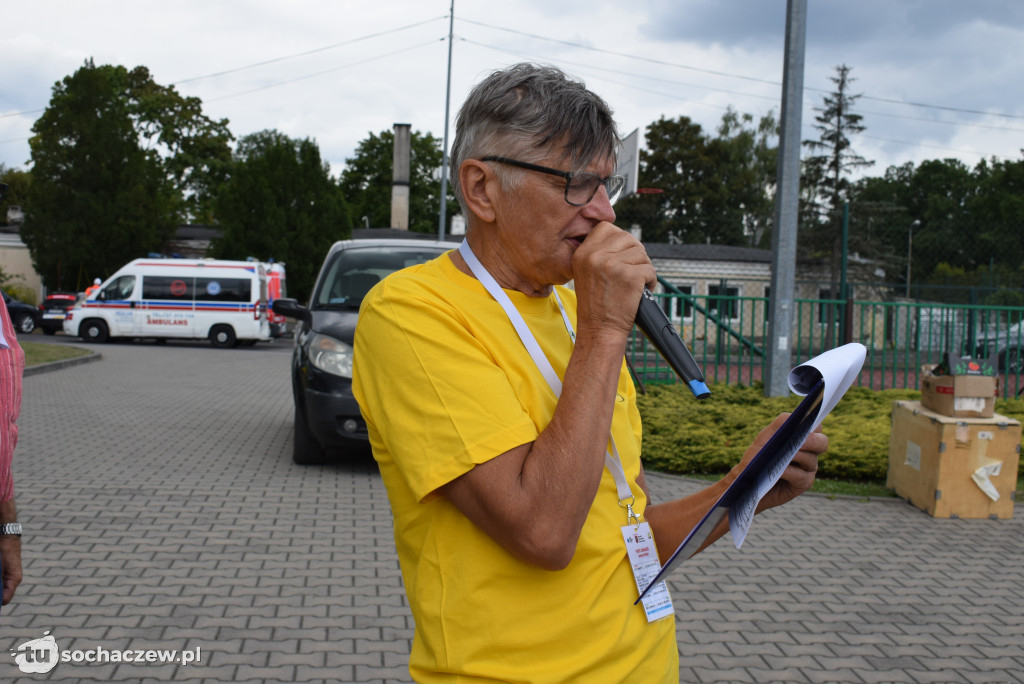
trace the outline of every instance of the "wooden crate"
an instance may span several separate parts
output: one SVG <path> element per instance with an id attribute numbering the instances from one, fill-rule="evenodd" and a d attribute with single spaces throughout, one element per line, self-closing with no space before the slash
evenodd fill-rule
<path id="1" fill-rule="evenodd" d="M 898 495 L 934 517 L 943 518 L 1012 518 L 1014 504 L 1013 495 L 1017 482 L 1021 436 L 1021 425 L 1019 421 L 997 414 L 987 418 L 956 418 L 939 414 L 924 408 L 919 401 L 894 401 L 893 405 L 887 485 Z M 981 467 L 992 462 L 1000 462 L 1000 473 L 989 478 L 999 498 L 994 501 L 971 476 Z"/>

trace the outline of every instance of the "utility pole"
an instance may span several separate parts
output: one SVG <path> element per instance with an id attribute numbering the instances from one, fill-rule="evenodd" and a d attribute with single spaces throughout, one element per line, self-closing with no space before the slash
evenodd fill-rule
<path id="1" fill-rule="evenodd" d="M 442 167 L 442 178 L 440 198 L 440 206 L 438 235 L 440 240 L 445 240 L 447 218 L 446 214 L 447 204 L 446 199 L 448 184 L 449 115 L 450 101 L 452 61 L 453 28 L 454 14 L 454 0 L 451 0 L 450 11 L 450 23 L 448 39 L 448 60 L 446 94 L 444 130 Z"/>
<path id="2" fill-rule="evenodd" d="M 783 85 L 780 122 L 781 126 L 777 168 L 778 186 L 776 195 L 772 244 L 773 256 L 770 295 L 768 361 L 768 377 L 765 383 L 765 396 L 785 396 L 789 395 L 788 374 L 792 364 L 793 332 L 795 297 L 796 246 L 799 200 L 800 158 L 804 60 L 806 25 L 807 0 L 787 0 L 787 9 Z"/>
<path id="3" fill-rule="evenodd" d="M 911 294 L 911 279 L 913 233 L 915 228 L 920 225 L 920 221 L 918 220 L 913 221 L 908 230 L 908 252 L 906 278 L 906 292 L 905 296 L 909 301 Z"/>

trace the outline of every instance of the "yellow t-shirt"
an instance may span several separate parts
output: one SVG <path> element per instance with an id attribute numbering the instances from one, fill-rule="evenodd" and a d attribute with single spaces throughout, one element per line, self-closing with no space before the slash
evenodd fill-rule
<path id="1" fill-rule="evenodd" d="M 354 393 L 360 405 L 392 507 L 396 545 L 416 628 L 410 660 L 410 672 L 418 682 L 678 682 L 678 656 L 673 618 L 648 624 L 642 606 L 633 606 L 638 594 L 620 529 L 627 522 L 612 477 L 606 469 L 571 563 L 561 571 L 548 571 L 515 559 L 435 491 L 478 464 L 535 439 L 549 421 L 557 401 L 501 308 L 478 281 L 457 270 L 447 254 L 431 262 L 395 273 L 373 289 L 364 301 L 355 338 Z M 647 500 L 638 484 L 641 427 L 631 380 L 623 364 L 613 419 L 613 436 L 636 501 L 633 508 L 641 516 Z M 573 346 L 553 297 L 533 298 L 506 290 L 561 378 Z M 558 291 L 575 325 L 575 294 L 561 287 Z"/>

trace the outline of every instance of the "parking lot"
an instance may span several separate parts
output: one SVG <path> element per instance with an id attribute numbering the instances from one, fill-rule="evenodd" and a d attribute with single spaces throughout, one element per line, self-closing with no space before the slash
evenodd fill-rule
<path id="1" fill-rule="evenodd" d="M 294 466 L 290 459 L 292 410 L 288 374 L 290 341 L 244 349 L 215 349 L 204 343 L 100 344 L 100 360 L 27 376 L 15 470 L 23 538 L 25 581 L 0 619 L 6 649 L 0 675 L 4 681 L 284 681 L 405 682 L 412 627 L 394 551 L 388 502 L 373 462 L 365 459 L 313 467 Z M 1024 509 L 1010 520 L 935 520 L 900 500 L 866 501 L 810 496 L 757 518 L 740 552 L 726 539 L 680 568 L 669 580 L 676 607 L 683 682 L 1024 682 Z M 48 632 L 67 659 L 45 674 L 24 673 L 8 653 Z M 651 474 L 648 478 L 656 498 L 678 496 L 698 486 L 688 479 Z M 113 652 L 154 652 L 153 662 L 111 662 Z M 160 651 L 175 651 L 174 662 L 160 662 Z M 57 335 L 50 343 L 76 343 Z"/>

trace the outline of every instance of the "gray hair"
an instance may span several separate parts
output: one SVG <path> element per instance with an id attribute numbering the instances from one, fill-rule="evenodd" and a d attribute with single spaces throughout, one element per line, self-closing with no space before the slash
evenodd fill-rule
<path id="1" fill-rule="evenodd" d="M 555 67 L 521 63 L 492 73 L 473 88 L 459 112 L 456 123 L 456 133 L 450 157 L 450 183 L 464 213 L 468 214 L 458 178 L 459 168 L 465 160 L 491 155 L 513 157 L 525 161 L 538 161 L 553 151 L 560 151 L 572 170 L 582 169 L 596 159 L 607 157 L 614 158 L 620 141 L 612 111 L 604 100 L 586 88 L 583 82 L 572 79 Z M 496 170 L 504 186 L 509 187 L 523 174 L 517 169 L 503 167 Z"/>

